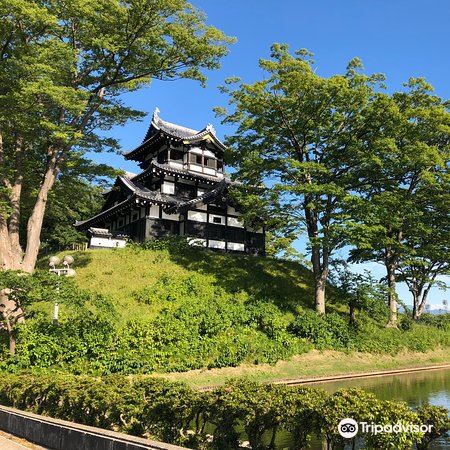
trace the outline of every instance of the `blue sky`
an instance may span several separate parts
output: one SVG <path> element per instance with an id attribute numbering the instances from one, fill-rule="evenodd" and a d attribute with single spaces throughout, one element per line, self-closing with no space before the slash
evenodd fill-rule
<path id="1" fill-rule="evenodd" d="M 430 0 L 426 2 L 417 0 L 282 0 L 190 0 L 194 5 L 206 13 L 208 23 L 237 38 L 237 43 L 231 46 L 229 55 L 224 59 L 220 70 L 208 73 L 207 88 L 201 88 L 198 83 L 186 80 L 170 82 L 154 82 L 148 87 L 124 96 L 124 100 L 131 106 L 151 114 L 157 105 L 160 109 L 161 118 L 201 130 L 207 123 L 213 123 L 220 138 L 233 130 L 220 125 L 211 108 L 226 104 L 226 98 L 218 92 L 217 86 L 230 76 L 239 76 L 247 82 L 255 81 L 263 75 L 257 64 L 259 58 L 268 56 L 270 45 L 274 42 L 288 43 L 291 49 L 306 48 L 314 53 L 318 73 L 324 77 L 344 71 L 348 61 L 355 56 L 361 58 L 368 73 L 379 72 L 386 74 L 389 90 L 399 89 L 410 76 L 423 76 L 434 86 L 437 94 L 445 98 L 450 98 L 450 60 L 449 56 L 450 34 L 450 3 L 446 0 Z M 111 130 L 112 136 L 119 137 L 124 151 L 130 150 L 140 143 L 148 126 L 150 116 L 142 122 L 132 123 Z M 96 154 L 93 159 L 136 173 L 138 169 L 134 163 L 124 161 L 120 155 Z M 435 289 L 430 296 L 431 303 L 438 304 L 449 294 Z M 406 288 L 400 287 L 400 296 L 409 302 L 409 296 Z M 384 275 L 382 268 L 370 265 L 376 275 Z"/>

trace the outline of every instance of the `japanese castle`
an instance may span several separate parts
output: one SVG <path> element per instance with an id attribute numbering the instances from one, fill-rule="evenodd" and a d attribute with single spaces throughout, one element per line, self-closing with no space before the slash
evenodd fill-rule
<path id="1" fill-rule="evenodd" d="M 91 247 L 112 247 L 125 245 L 126 238 L 141 242 L 147 239 L 175 235 L 186 236 L 190 243 L 224 251 L 243 252 L 254 254 L 265 254 L 265 234 L 263 228 L 254 229 L 246 228 L 240 220 L 239 206 L 227 195 L 228 187 L 234 183 L 224 172 L 224 145 L 217 137 L 212 124 L 199 131 L 168 122 L 159 118 L 159 110 L 155 109 L 149 128 L 142 143 L 138 147 L 124 155 L 126 159 L 137 161 L 142 171 L 138 174 L 127 174 L 117 178 L 113 187 L 105 193 L 105 202 L 100 214 L 74 225 L 77 229 L 89 233 Z"/>

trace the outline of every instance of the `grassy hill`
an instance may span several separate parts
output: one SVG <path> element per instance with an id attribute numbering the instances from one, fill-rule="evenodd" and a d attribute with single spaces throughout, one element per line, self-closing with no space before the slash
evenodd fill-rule
<path id="1" fill-rule="evenodd" d="M 143 250 L 133 247 L 123 249 L 106 250 L 91 250 L 83 252 L 65 252 L 75 258 L 74 268 L 77 272 L 76 283 L 82 288 L 113 298 L 121 318 L 125 320 L 153 316 L 169 302 L 176 303 L 183 299 L 183 286 L 192 282 L 191 288 L 194 295 L 197 290 L 210 290 L 212 294 L 216 288 L 232 295 L 238 294 L 244 297 L 273 302 L 285 313 L 296 313 L 299 307 L 314 308 L 314 293 L 311 272 L 296 262 L 284 261 L 252 256 L 223 254 L 199 249 L 177 250 Z M 146 292 L 151 296 L 151 302 L 144 300 Z"/>
<path id="2" fill-rule="evenodd" d="M 347 304 L 340 303 L 338 294 L 330 285 L 326 316 L 319 316 L 314 312 L 312 273 L 298 263 L 251 256 L 223 254 L 174 243 L 161 245 L 156 240 L 153 249 L 130 246 L 124 249 L 69 252 L 75 259 L 76 279 L 72 281 L 47 274 L 47 258 L 40 261 L 41 271 L 26 279 L 19 277 L 19 283 L 27 282 L 27 321 L 17 331 L 17 356 L 11 359 L 7 357 L 5 342 L 0 357 L 0 370 L 53 370 L 77 373 L 135 373 L 178 372 L 196 369 L 231 367 L 243 364 L 272 364 L 315 349 L 393 354 L 404 351 L 423 352 L 448 346 L 450 333 L 447 324 L 438 319 L 422 326 L 402 319 L 400 329 L 386 329 L 386 307 L 381 304 L 358 313 L 356 326 L 348 326 Z M 54 300 L 60 303 L 60 320 L 58 325 L 52 324 L 51 317 Z"/>

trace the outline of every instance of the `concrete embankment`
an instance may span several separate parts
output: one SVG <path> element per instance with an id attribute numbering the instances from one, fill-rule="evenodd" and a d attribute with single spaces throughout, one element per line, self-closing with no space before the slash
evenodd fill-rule
<path id="1" fill-rule="evenodd" d="M 186 450 L 186 448 L 145 439 L 111 431 L 38 415 L 0 405 L 0 429 L 6 432 L 33 442 L 50 450 L 175 450 Z"/>

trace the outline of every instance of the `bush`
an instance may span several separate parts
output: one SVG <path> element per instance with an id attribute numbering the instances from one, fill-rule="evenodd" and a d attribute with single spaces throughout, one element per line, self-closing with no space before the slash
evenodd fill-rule
<path id="1" fill-rule="evenodd" d="M 175 235 L 171 236 L 170 235 L 158 239 L 152 238 L 148 239 L 141 243 L 135 243 L 131 244 L 138 249 L 149 250 L 160 250 L 181 251 L 192 250 L 192 246 L 191 246 L 186 238 L 182 236 Z"/>
<path id="2" fill-rule="evenodd" d="M 310 310 L 303 310 L 296 318 L 289 328 L 290 332 L 299 337 L 307 339 L 314 343 L 316 348 L 321 349 L 341 349 L 349 347 L 354 339 L 355 331 L 353 327 L 349 326 L 346 320 L 336 313 L 329 313 L 325 315 L 319 315 L 315 312 Z"/>
<path id="3" fill-rule="evenodd" d="M 442 330 L 450 330 L 450 314 L 441 314 L 437 315 L 431 314 L 426 313 L 421 315 L 418 323 L 426 325 L 435 327 Z"/>
<path id="4" fill-rule="evenodd" d="M 44 371 L 65 371 L 73 373 L 99 374 L 124 373 L 133 374 L 235 366 L 244 363 L 274 363 L 313 348 L 396 354 L 402 350 L 421 351 L 450 346 L 450 329 L 446 317 L 424 315 L 420 323 L 415 323 L 401 315 L 400 329 L 386 328 L 383 322 L 377 323 L 364 312 L 358 312 L 357 326 L 349 325 L 347 316 L 332 312 L 322 315 L 308 309 L 298 311 L 285 299 L 268 297 L 270 290 L 266 287 L 261 290 L 244 289 L 243 285 L 221 284 L 215 275 L 183 270 L 175 272 L 166 270 L 144 287 L 134 292 L 135 299 L 142 304 L 149 304 L 149 316 L 120 322 L 113 302 L 107 297 L 81 290 L 69 279 L 56 277 L 46 272 L 38 271 L 32 276 L 24 276 L 16 272 L 0 272 L 0 288 L 10 286 L 26 313 L 26 323 L 17 327 L 15 333 L 17 340 L 16 356 L 12 358 L 8 355 L 7 332 L 0 333 L 0 370 L 16 373 L 23 370 Z M 51 320 L 54 301 L 61 303 L 59 326 L 54 326 Z M 169 252 L 156 252 L 157 257 L 169 258 Z M 241 279 L 243 275 L 240 270 L 233 279 Z"/>
<path id="5" fill-rule="evenodd" d="M 448 412 L 444 407 L 431 405 L 428 403 L 423 403 L 416 411 L 420 424 L 428 425 L 432 426 L 431 432 L 426 434 L 423 438 L 422 441 L 417 443 L 417 450 L 424 450 L 428 449 L 431 442 L 446 434 L 450 429 L 450 420 L 448 416 Z"/>
<path id="6" fill-rule="evenodd" d="M 28 376 L 6 375 L 0 378 L 0 403 L 9 406 L 57 418 L 158 439 L 199 449 L 212 448 L 223 450 L 239 448 L 240 440 L 247 439 L 252 448 L 260 450 L 272 448 L 279 434 L 292 433 L 295 450 L 307 447 L 310 437 L 315 434 L 333 444 L 333 448 L 342 448 L 349 443 L 337 434 L 337 425 L 343 417 L 352 417 L 359 421 L 381 423 L 417 423 L 421 420 L 436 425 L 437 433 L 443 434 L 448 428 L 447 411 L 443 408 L 438 408 L 425 405 L 414 414 L 404 403 L 380 401 L 373 395 L 359 389 L 341 390 L 329 396 L 323 389 L 303 387 L 299 388 L 264 384 L 243 380 L 231 380 L 226 385 L 209 392 L 197 392 L 182 383 L 176 383 L 157 378 L 117 376 L 119 375 L 92 378 L 85 376 Z M 437 434 L 425 435 L 402 432 L 374 434 L 366 436 L 364 449 L 396 448 L 400 450 L 411 448 L 414 443 L 424 445 L 436 438 Z M 213 434 L 212 442 L 208 439 L 207 430 Z"/>
<path id="7" fill-rule="evenodd" d="M 409 330 L 405 331 L 400 329 L 381 327 L 375 324 L 369 322 L 362 325 L 354 342 L 353 348 L 361 352 L 397 354 L 403 350 L 407 350 L 419 352 L 423 352 L 434 349 L 439 346 L 446 347 L 450 345 L 450 333 L 431 327 L 422 325 L 412 324 Z"/>

